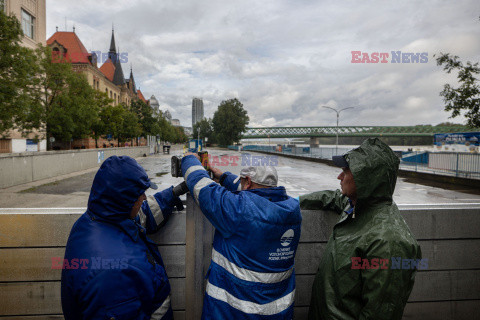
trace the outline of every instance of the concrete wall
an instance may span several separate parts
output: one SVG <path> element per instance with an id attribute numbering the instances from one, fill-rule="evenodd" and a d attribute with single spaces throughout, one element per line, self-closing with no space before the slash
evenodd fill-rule
<path id="1" fill-rule="evenodd" d="M 99 161 L 99 155 L 103 154 L 103 160 L 113 155 L 126 155 L 135 158 L 149 153 L 149 146 L 144 147 L 116 148 L 60 151 L 34 152 L 28 152 L 16 154 L 0 154 L 0 188 L 4 188 L 30 182 L 92 168 L 97 167 L 104 161 Z"/>
<path id="2" fill-rule="evenodd" d="M 452 206 L 420 205 L 400 208 L 403 216 L 421 246 L 423 257 L 428 259 L 428 269 L 417 271 L 415 284 L 404 311 L 403 319 L 442 320 L 464 320 L 475 319 L 480 305 L 480 245 L 480 233 L 478 229 L 480 222 L 480 206 L 469 205 L 464 207 Z M 335 224 L 338 219 L 338 214 L 328 211 L 302 210 L 302 226 L 300 242 L 295 258 L 296 288 L 294 319 L 306 320 L 311 296 L 311 289 L 316 272 L 327 242 Z M 206 286 L 204 278 L 210 264 L 213 233 L 211 225 L 203 216 L 194 201 L 189 201 L 187 215 L 186 267 L 187 273 L 186 294 L 186 319 L 200 319 L 202 296 Z"/>
<path id="3" fill-rule="evenodd" d="M 66 243 L 73 223 L 81 216 L 84 210 L 72 209 L 49 209 L 22 211 L 15 209 L 0 209 L 0 286 L 0 319 L 39 320 L 64 319 L 62 314 L 60 290 L 61 270 L 52 269 L 52 257 L 64 257 Z M 185 213 L 178 213 L 173 215 L 163 228 L 151 237 L 158 245 L 159 250 L 166 264 L 166 269 L 172 289 L 171 299 L 175 320 L 181 320 L 185 318 Z"/>
<path id="4" fill-rule="evenodd" d="M 480 206 L 469 205 L 468 207 L 436 206 L 400 207 L 401 212 L 420 244 L 424 258 L 428 259 L 428 268 L 417 273 L 414 287 L 404 312 L 403 319 L 442 320 L 464 320 L 477 319 L 477 310 L 480 306 L 480 236 L 479 228 L 480 222 Z M 52 269 L 51 257 L 63 257 L 66 243 L 71 227 L 83 211 L 76 209 L 22 209 L 0 209 L 0 319 L 12 319 L 34 320 L 63 319 L 60 300 L 60 282 L 61 270 Z M 213 229 L 191 197 L 187 197 L 187 212 L 176 213 L 159 232 L 150 237 L 157 243 L 166 266 L 172 289 L 172 305 L 176 319 L 200 319 L 205 283 L 205 274 L 210 263 Z M 296 257 L 296 278 L 295 319 L 306 320 L 310 299 L 311 286 L 327 241 L 338 216 L 331 211 L 303 211 L 302 233 Z"/>

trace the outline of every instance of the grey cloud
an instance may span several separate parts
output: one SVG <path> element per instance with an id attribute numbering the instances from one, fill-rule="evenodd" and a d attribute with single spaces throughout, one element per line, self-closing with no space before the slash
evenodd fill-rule
<path id="1" fill-rule="evenodd" d="M 472 0 L 458 1 L 454 4 L 440 0 L 428 2 L 408 1 L 394 3 L 381 1 L 366 2 L 300 1 L 277 0 L 229 2 L 214 0 L 200 2 L 191 0 L 179 1 L 85 1 L 80 3 L 72 0 L 57 1 L 47 0 L 47 34 L 52 35 L 56 24 L 63 28 L 65 15 L 69 21 L 69 30 L 74 22 L 78 34 L 88 49 L 107 51 L 109 45 L 112 21 L 115 23 L 115 36 L 121 51 L 128 52 L 129 62 L 133 64 L 135 79 L 147 98 L 155 94 L 163 108 L 171 110 L 173 118 L 179 118 L 184 126 L 191 123 L 191 97 L 203 96 L 206 116 L 211 117 L 221 100 L 238 97 L 249 112 L 252 124 L 292 126 L 311 125 L 332 125 L 335 121 L 335 113 L 320 107 L 326 104 L 342 107 L 355 105 L 356 111 L 342 113 L 341 122 L 346 125 L 408 125 L 422 123 L 438 123 L 449 119 L 438 94 L 446 82 L 454 83 L 456 77 L 445 75 L 434 61 L 433 54 L 441 51 L 454 53 L 464 60 L 478 61 L 480 57 L 480 23 L 478 19 L 479 2 Z M 413 52 L 428 52 L 428 64 L 351 64 L 351 53 L 354 49 L 370 53 L 397 50 Z"/>

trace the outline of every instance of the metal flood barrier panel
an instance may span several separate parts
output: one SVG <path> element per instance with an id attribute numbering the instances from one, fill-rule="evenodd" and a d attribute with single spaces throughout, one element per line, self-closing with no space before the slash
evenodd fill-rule
<path id="1" fill-rule="evenodd" d="M 423 258 L 428 259 L 428 269 L 418 271 L 414 287 L 405 310 L 403 319 L 443 320 L 476 319 L 480 303 L 480 205 L 417 205 L 413 206 L 400 206 L 401 212 L 421 246 Z M 60 300 L 60 280 L 61 270 L 52 269 L 51 257 L 63 257 L 66 243 L 71 227 L 82 213 L 83 209 L 0 209 L 0 320 L 9 319 L 37 320 L 42 319 L 63 319 Z M 158 244 L 172 287 L 172 304 L 175 319 L 200 319 L 206 282 L 205 277 L 210 261 L 214 229 L 188 194 L 186 211 L 174 214 L 162 230 L 150 237 Z M 311 288 L 323 252 L 338 215 L 328 211 L 304 210 L 301 237 L 296 257 L 296 278 L 295 319 L 307 319 Z"/>

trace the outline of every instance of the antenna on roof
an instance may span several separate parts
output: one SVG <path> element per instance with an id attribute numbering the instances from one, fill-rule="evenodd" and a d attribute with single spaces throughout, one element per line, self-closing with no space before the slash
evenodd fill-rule
<path id="1" fill-rule="evenodd" d="M 73 25 L 73 33 L 75 33 L 75 25 Z"/>
<path id="2" fill-rule="evenodd" d="M 58 32 L 58 26 L 56 26 L 56 32 Z"/>

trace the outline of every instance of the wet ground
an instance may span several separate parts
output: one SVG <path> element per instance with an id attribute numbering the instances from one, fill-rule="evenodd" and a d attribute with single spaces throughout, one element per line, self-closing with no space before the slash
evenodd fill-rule
<path id="1" fill-rule="evenodd" d="M 219 168 L 223 171 L 230 171 L 238 174 L 242 164 L 254 161 L 268 161 L 272 164 L 277 164 L 277 169 L 279 176 L 279 185 L 285 186 L 289 195 L 295 196 L 315 191 L 329 189 L 337 189 L 340 181 L 336 179 L 341 169 L 324 164 L 288 158 L 272 156 L 266 159 L 266 155 L 252 153 L 246 154 L 228 150 L 208 149 L 213 161 L 217 161 Z M 52 179 L 27 184 L 4 189 L 0 189 L 0 208 L 59 208 L 86 207 L 90 188 L 97 169 L 92 169 Z M 464 203 L 480 203 L 480 190 L 456 185 L 435 183 L 403 178 L 398 178 L 394 198 L 398 204 L 431 204 Z M 170 177 L 170 155 L 161 154 L 144 158 L 136 159 L 145 169 L 154 182 L 158 184 L 160 190 L 179 183 L 183 179 Z M 173 154 L 182 152 L 179 147 Z M 148 190 L 146 194 L 151 194 L 155 190 Z M 253 155 L 259 157 L 254 159 Z"/>

